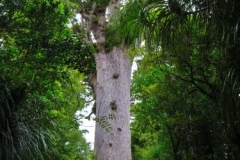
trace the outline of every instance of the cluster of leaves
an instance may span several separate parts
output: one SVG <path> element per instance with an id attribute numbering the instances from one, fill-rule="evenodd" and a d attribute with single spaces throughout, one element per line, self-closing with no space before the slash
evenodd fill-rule
<path id="1" fill-rule="evenodd" d="M 77 10 L 78 12 L 88 14 L 90 15 L 93 10 L 94 7 L 94 12 L 97 13 L 96 12 L 105 10 L 108 6 L 111 1 L 112 0 L 90 0 L 80 1 L 72 0 L 81 5 L 79 7 Z M 95 14 L 92 15 L 96 17 L 92 17 L 93 19 L 97 20 L 97 18 L 96 14 Z"/>
<path id="2" fill-rule="evenodd" d="M 97 7 L 107 7 L 111 1 L 112 0 L 94 0 L 94 2 L 96 2 L 99 6 Z"/>
<path id="3" fill-rule="evenodd" d="M 78 125 L 75 116 L 75 112 L 83 106 L 83 101 L 84 88 L 79 84 L 83 77 L 78 71 L 86 74 L 95 69 L 93 62 L 91 51 L 82 41 L 81 37 L 76 37 L 67 25 L 70 19 L 75 14 L 71 11 L 74 5 L 68 1 L 42 0 L 25 0 L 11 1 L 2 1 L 0 4 L 0 67 L 0 103 L 0 159 L 88 159 L 91 154 L 89 146 L 85 141 L 83 137 L 83 132 L 78 130 Z"/>
<path id="4" fill-rule="evenodd" d="M 127 34 L 133 39 L 139 37 L 145 39 L 149 54 L 144 55 L 144 59 L 139 62 L 139 70 L 135 73 L 132 88 L 134 99 L 138 102 L 132 109 L 135 118 L 132 124 L 132 139 L 133 159 L 238 159 L 240 151 L 240 127 L 239 129 L 240 113 L 239 106 L 240 102 L 239 93 L 239 67 L 240 61 L 239 56 L 239 14 L 236 8 L 240 3 L 233 0 L 227 1 L 205 1 L 201 3 L 198 1 L 181 1 L 181 9 L 188 12 L 184 17 L 170 10 L 166 1 L 150 1 L 133 1 L 126 5 L 125 15 L 130 21 L 124 23 L 126 31 L 129 26 L 130 31 L 136 24 L 140 24 L 138 30 L 142 35 L 133 35 Z M 135 8 L 139 14 L 126 14 L 133 12 L 132 8 Z"/>
<path id="5" fill-rule="evenodd" d="M 112 128 L 111 125 L 107 120 L 115 120 L 116 118 L 114 114 L 109 114 L 111 115 L 104 116 L 100 118 L 96 118 L 96 122 L 104 129 L 108 132 L 110 132 Z"/>
<path id="6" fill-rule="evenodd" d="M 152 159 L 156 158 L 167 159 L 195 159 L 200 157 L 204 159 L 210 158 L 211 156 L 222 157 L 222 148 L 224 147 L 219 140 L 218 134 L 221 127 L 214 122 L 222 122 L 216 114 L 220 111 L 217 108 L 212 102 L 207 95 L 204 94 L 189 82 L 179 78 L 180 74 L 178 69 L 168 64 L 160 64 L 157 62 L 150 66 L 148 61 L 154 61 L 155 58 L 145 56 L 144 60 L 141 61 L 139 70 L 135 74 L 132 91 L 133 91 L 134 98 L 141 102 L 137 104 L 132 108 L 132 112 L 135 116 L 135 120 L 132 124 L 132 131 L 133 147 L 135 159 L 139 159 L 140 156 L 143 159 Z M 213 148 L 217 150 L 212 151 Z"/>
<path id="7" fill-rule="evenodd" d="M 114 46 L 118 46 L 122 44 L 123 43 L 123 39 L 121 35 L 121 33 L 119 29 L 119 25 L 115 24 L 111 24 L 113 25 L 108 25 L 105 30 L 105 37 L 106 39 L 105 44 L 105 48 L 106 52 L 107 52 L 111 51 Z"/>

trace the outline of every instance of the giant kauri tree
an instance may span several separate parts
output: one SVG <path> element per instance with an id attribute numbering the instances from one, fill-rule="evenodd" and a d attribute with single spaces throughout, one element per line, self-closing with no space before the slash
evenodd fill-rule
<path id="1" fill-rule="evenodd" d="M 118 30 L 118 21 L 113 21 L 119 7 L 120 1 L 118 0 L 89 0 L 81 2 L 81 3 L 78 11 L 82 18 L 81 23 L 77 31 L 86 38 L 86 43 L 91 46 L 94 53 L 94 58 L 96 66 L 96 71 L 92 71 L 87 75 L 94 93 L 94 98 L 96 102 L 96 107 L 95 111 L 97 124 L 96 122 L 94 151 L 97 159 L 102 160 L 108 159 L 115 160 L 131 160 L 130 135 L 130 114 L 129 110 L 130 104 L 130 87 L 131 67 L 130 60 L 125 56 L 126 46 Z"/>

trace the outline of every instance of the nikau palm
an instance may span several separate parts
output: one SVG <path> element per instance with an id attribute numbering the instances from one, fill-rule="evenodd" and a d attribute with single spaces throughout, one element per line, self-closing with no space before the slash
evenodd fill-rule
<path id="1" fill-rule="evenodd" d="M 240 119 L 239 102 L 239 71 L 239 66 L 240 62 L 239 57 L 239 23 L 240 15 L 237 9 L 240 5 L 239 1 L 231 0 L 228 1 L 208 0 L 201 1 L 197 0 L 150 0 L 142 1 L 134 0 L 128 2 L 122 12 L 124 13 L 121 20 L 124 21 L 123 29 L 126 36 L 130 39 L 140 38 L 145 40 L 146 44 L 150 51 L 159 52 L 161 63 L 166 63 L 178 71 L 170 74 L 171 76 L 193 87 L 198 93 L 207 98 L 211 107 L 215 109 L 211 116 L 216 121 L 212 125 L 216 133 L 212 133 L 216 139 L 214 142 L 207 142 L 205 147 L 208 153 L 208 157 L 223 157 L 222 152 L 229 159 L 238 159 L 240 151 L 240 132 L 239 123 Z M 180 151 L 176 152 L 175 160 L 185 155 L 179 155 Z M 211 150 L 208 146 L 214 145 L 209 143 L 214 143 L 215 148 Z M 225 147 L 218 147 L 223 144 L 229 149 L 222 149 Z M 132 33 L 137 25 L 136 35 Z M 219 144 L 217 139 L 221 139 L 223 143 Z M 218 130 L 222 131 L 219 136 Z M 205 130 L 198 130 L 203 133 Z M 202 107 L 209 107 L 207 105 Z"/>

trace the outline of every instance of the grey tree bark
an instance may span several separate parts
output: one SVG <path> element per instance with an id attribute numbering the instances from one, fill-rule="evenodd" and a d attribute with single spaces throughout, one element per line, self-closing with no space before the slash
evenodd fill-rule
<path id="1" fill-rule="evenodd" d="M 125 49 L 122 47 L 114 47 L 110 53 L 99 53 L 96 55 L 97 71 L 97 83 L 95 91 L 96 91 L 96 101 L 97 107 L 96 116 L 99 118 L 112 114 L 115 114 L 115 119 L 107 121 L 111 124 L 111 129 L 108 133 L 105 128 L 96 123 L 95 136 L 95 142 L 94 151 L 96 155 L 98 160 L 131 160 L 131 151 L 130 144 L 131 146 L 130 135 L 130 114 L 129 110 L 130 102 L 130 87 L 131 67 L 130 63 L 128 59 L 124 54 Z"/>
<path id="2" fill-rule="evenodd" d="M 113 114 L 116 119 L 105 119 L 110 125 L 111 129 L 108 131 L 98 122 L 96 123 L 94 151 L 97 160 L 131 160 L 131 149 L 130 126 L 130 94 L 131 72 L 131 63 L 124 53 L 127 48 L 123 45 L 114 46 L 111 51 L 106 52 L 105 47 L 105 33 L 106 19 L 105 15 L 107 7 L 102 7 L 104 6 L 93 1 L 91 10 L 87 12 L 83 9 L 81 13 L 87 26 L 86 30 L 87 32 L 87 38 L 86 42 L 93 45 L 97 51 L 95 57 L 97 73 L 96 75 L 92 76 L 92 83 L 94 86 L 94 90 L 96 98 L 96 117 L 98 120 L 106 116 Z M 110 2 L 108 8 L 110 12 L 114 13 L 116 10 L 116 6 L 121 1 L 115 0 Z M 91 33 L 92 33 L 96 42 L 94 42 Z"/>

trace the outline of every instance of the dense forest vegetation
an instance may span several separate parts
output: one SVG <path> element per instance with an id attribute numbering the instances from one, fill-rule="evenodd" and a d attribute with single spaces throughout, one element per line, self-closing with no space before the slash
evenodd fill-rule
<path id="1" fill-rule="evenodd" d="M 145 1 L 134 1 L 126 5 L 122 19 L 125 23 L 123 27 L 123 31 L 130 40 L 138 37 L 145 40 L 146 47 L 141 50 L 142 59 L 138 61 L 138 69 L 134 74 L 132 85 L 132 91 L 133 99 L 136 103 L 132 106 L 132 113 L 134 116 L 134 120 L 132 124 L 132 147 L 133 159 L 140 160 L 138 159 L 151 160 L 156 159 L 167 160 L 172 159 L 179 160 L 200 159 L 204 160 L 209 159 L 239 159 L 240 155 L 240 83 L 239 78 L 240 70 L 239 25 L 240 15 L 237 9 L 240 5 L 240 1 L 230 0 L 216 0 L 210 1 L 206 0 L 202 1 L 194 0 L 190 1 L 186 0 L 178 1 L 147 0 Z"/>
<path id="2" fill-rule="evenodd" d="M 131 138 L 132 160 L 237 160 L 240 156 L 240 42 L 239 30 L 240 14 L 239 10 L 240 1 L 234 0 L 130 0 L 119 7 L 112 26 L 107 28 L 105 48 L 106 52 L 123 42 L 127 47 L 126 55 L 132 60 L 136 57 L 138 68 L 133 74 L 131 88 Z M 75 112 L 83 108 L 91 86 L 89 82 L 89 78 L 96 68 L 93 58 L 99 46 L 86 44 L 86 28 L 74 19 L 76 12 L 88 10 L 89 4 L 108 2 L 103 0 L 92 0 L 82 3 L 72 0 L 0 0 L 0 160 L 7 160 L 49 159 L 58 160 L 86 160 L 94 159 L 93 153 L 83 136 L 86 131 L 79 130 L 79 125 L 76 121 L 84 117 L 76 117 Z"/>
<path id="3" fill-rule="evenodd" d="M 1 41 L 0 52 L 0 160 L 35 159 L 61 159 L 68 160 L 78 159 L 87 160 L 91 155 L 90 147 L 83 137 L 84 131 L 79 131 L 75 112 L 84 106 L 84 101 L 85 87 L 80 82 L 84 80 L 83 74 L 85 71 L 84 58 L 78 58 L 83 57 L 88 58 L 91 53 L 88 47 L 83 44 L 81 38 L 76 36 L 68 26 L 70 19 L 74 17 L 73 4 L 69 2 L 32 0 L 22 0 L 18 1 L 12 0 L 9 0 L 0 2 L 0 37 Z"/>

